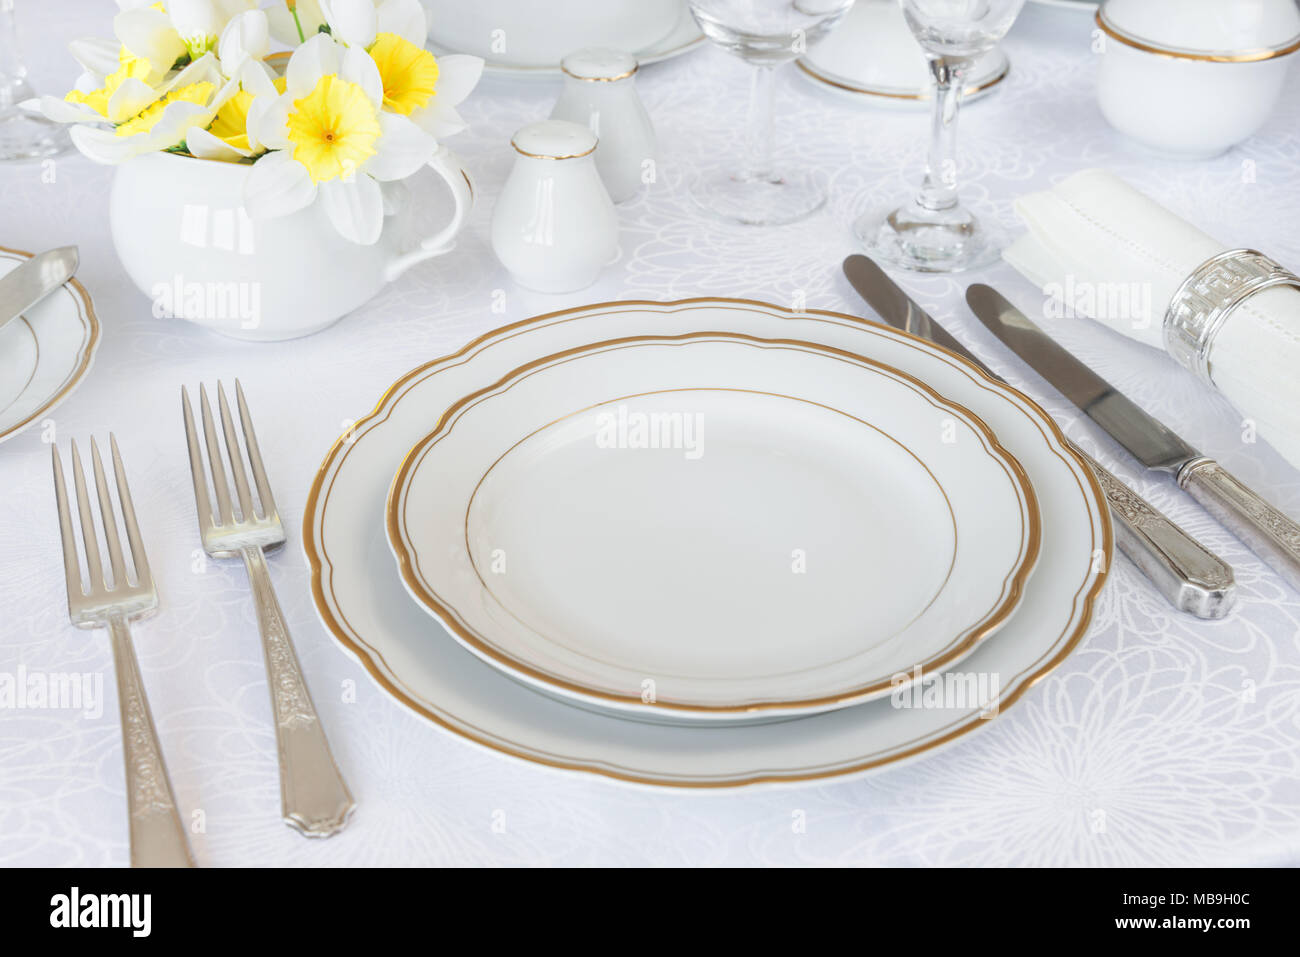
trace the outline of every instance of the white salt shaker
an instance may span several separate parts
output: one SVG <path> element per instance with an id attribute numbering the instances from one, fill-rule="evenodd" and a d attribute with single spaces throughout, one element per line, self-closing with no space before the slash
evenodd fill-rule
<path id="1" fill-rule="evenodd" d="M 597 136 L 600 144 L 596 152 L 596 165 L 612 199 L 617 203 L 631 199 L 654 172 L 658 161 L 655 135 L 650 118 L 635 89 L 636 58 L 628 54 L 604 48 L 588 48 L 571 53 L 563 58 L 564 88 L 550 118 L 586 124 Z"/>
<path id="2" fill-rule="evenodd" d="M 519 155 L 494 208 L 491 232 L 492 247 L 498 258 L 520 285 L 542 292 L 575 292 L 593 283 L 602 267 L 612 261 L 618 250 L 618 225 L 614 206 L 594 164 L 593 154 L 597 151 L 597 137 L 588 127 L 567 121 L 545 120 L 521 128 L 510 141 Z"/>

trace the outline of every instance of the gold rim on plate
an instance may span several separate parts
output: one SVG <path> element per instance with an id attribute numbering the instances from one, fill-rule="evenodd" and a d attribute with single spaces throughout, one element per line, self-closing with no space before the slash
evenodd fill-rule
<path id="1" fill-rule="evenodd" d="M 58 390 L 27 417 L 4 431 L 0 431 L 0 443 L 27 428 L 35 420 L 61 403 L 82 380 L 90 368 L 101 335 L 101 327 L 88 292 L 76 278 L 70 278 L 64 285 L 69 288 L 78 307 L 78 314 L 85 327 L 83 338 L 78 347 L 79 360 L 76 366 L 60 384 Z M 21 259 L 31 259 L 35 254 L 22 250 L 0 246 L 0 253 Z M 35 339 L 35 330 L 27 323 L 30 331 Z M 39 364 L 39 341 L 37 341 L 38 360 Z"/>
<path id="2" fill-rule="evenodd" d="M 648 344 L 678 345 L 723 340 L 764 348 L 782 348 L 822 355 L 859 367 L 866 367 L 902 383 L 945 414 L 959 413 L 980 439 L 986 452 L 1004 468 L 1025 514 L 1019 553 L 992 609 L 955 635 L 951 644 L 929 658 L 915 663 L 925 674 L 967 654 L 999 628 L 1021 602 L 1024 586 L 1033 570 L 1041 541 L 1040 514 L 1032 484 L 1018 461 L 1000 443 L 985 422 L 970 409 L 942 395 L 912 375 L 878 361 L 836 348 L 794 339 L 767 339 L 739 333 L 701 331 L 669 336 L 642 335 L 589 343 L 535 359 L 503 375 L 499 380 L 462 398 L 447 408 L 432 431 L 412 446 L 398 469 L 391 484 L 385 511 L 386 530 L 397 558 L 400 575 L 409 590 L 440 622 L 473 649 L 510 669 L 557 688 L 621 705 L 643 705 L 646 709 L 709 714 L 749 714 L 855 703 L 896 686 L 891 676 L 839 693 L 802 699 L 778 699 L 719 705 L 658 699 L 653 705 L 645 703 L 637 692 L 622 694 L 587 685 L 542 669 L 507 652 L 470 626 L 434 589 L 424 577 L 406 536 L 407 521 L 405 495 L 413 474 L 430 450 L 450 432 L 460 414 L 487 398 L 501 394 L 537 372 L 585 356 Z M 880 432 L 915 458 L 915 454 L 895 437 Z M 823 406 L 871 427 L 878 428 L 842 411 Z M 939 486 L 946 501 L 948 493 Z"/>
<path id="3" fill-rule="evenodd" d="M 1092 621 L 1097 599 L 1106 582 L 1113 561 L 1114 537 L 1100 484 L 1084 458 L 1073 449 L 1057 422 L 1034 399 L 992 378 L 974 364 L 915 335 L 861 317 L 825 310 L 792 310 L 759 300 L 724 297 L 696 297 L 672 301 L 628 300 L 595 303 L 528 317 L 484 333 L 454 352 L 429 360 L 398 378 L 382 394 L 373 409 L 337 439 L 324 458 L 310 486 L 303 513 L 303 545 L 311 570 L 311 597 L 322 622 L 337 641 L 357 659 L 374 681 L 397 701 L 448 732 L 496 752 L 536 765 L 597 775 L 631 784 L 705 790 L 764 784 L 795 783 L 853 775 L 912 758 L 941 747 L 988 723 L 982 715 L 964 716 L 945 728 L 894 746 L 888 753 L 840 765 L 829 765 L 792 774 L 758 771 L 721 779 L 672 779 L 604 761 L 577 761 L 568 756 L 526 748 L 438 712 L 432 702 L 427 704 L 399 684 L 389 663 L 353 629 L 345 613 L 335 616 L 325 595 L 334 593 L 329 552 L 318 539 L 313 521 L 327 505 L 338 469 L 356 447 L 358 438 L 388 420 L 396 396 L 446 367 L 466 363 L 478 348 L 550 320 L 567 321 L 597 309 L 623 306 L 638 310 L 676 310 L 699 305 L 728 306 L 743 310 L 761 309 L 778 318 L 835 320 L 836 325 L 860 328 L 864 333 L 893 338 L 965 372 L 978 387 L 1003 398 L 1009 388 L 1033 414 L 1029 419 L 1059 459 L 1073 463 L 1074 481 L 1099 519 L 1101 539 L 1093 527 L 1090 544 L 1101 563 L 1096 575 L 1084 580 L 1072 599 L 1079 610 L 1078 621 L 1061 633 L 1044 654 L 1009 680 L 1023 683 L 998 704 L 999 714 L 1019 701 L 1029 689 L 1059 666 L 1080 644 Z"/>

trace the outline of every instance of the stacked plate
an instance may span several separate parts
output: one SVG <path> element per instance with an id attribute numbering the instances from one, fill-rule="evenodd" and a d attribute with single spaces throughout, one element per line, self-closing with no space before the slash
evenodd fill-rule
<path id="1" fill-rule="evenodd" d="M 707 299 L 670 303 L 620 302 L 550 314 L 500 329 L 401 378 L 326 458 L 311 490 L 303 526 L 316 604 L 324 623 L 393 696 L 436 723 L 481 744 L 528 760 L 650 784 L 689 787 L 801 780 L 862 771 L 931 751 L 983 725 L 1068 654 L 1084 632 L 1110 557 L 1110 530 L 1101 492 L 1051 420 L 1031 401 L 943 350 L 891 329 L 832 313 L 793 313 L 754 301 Z"/>

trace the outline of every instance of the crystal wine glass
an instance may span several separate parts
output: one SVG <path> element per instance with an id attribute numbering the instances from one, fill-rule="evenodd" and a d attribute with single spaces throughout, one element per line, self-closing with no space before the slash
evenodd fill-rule
<path id="1" fill-rule="evenodd" d="M 776 225 L 796 221 L 818 209 L 827 200 L 824 188 L 805 172 L 776 171 L 772 159 L 774 69 L 802 55 L 808 47 L 829 32 L 849 9 L 854 0 L 689 0 L 691 10 L 702 31 L 712 42 L 753 65 L 745 156 L 741 168 L 703 169 L 690 190 L 696 203 L 727 221 L 755 225 Z"/>
<path id="2" fill-rule="evenodd" d="M 0 0 L 0 160 L 14 160 L 44 157 L 60 153 L 71 145 L 66 132 L 62 126 L 23 109 L 19 104 L 36 96 L 26 79 L 27 71 L 22 61 L 15 21 L 14 0 Z"/>
<path id="3" fill-rule="evenodd" d="M 894 265 L 925 272 L 956 272 L 988 264 L 997 257 L 1000 248 L 977 219 L 960 204 L 957 187 L 956 126 L 966 74 L 973 61 L 1006 36 L 1025 0 L 900 0 L 906 21 L 924 51 L 935 83 L 931 139 L 924 179 L 919 193 L 910 203 L 896 209 L 869 211 L 855 222 L 854 231 L 875 258 Z"/>

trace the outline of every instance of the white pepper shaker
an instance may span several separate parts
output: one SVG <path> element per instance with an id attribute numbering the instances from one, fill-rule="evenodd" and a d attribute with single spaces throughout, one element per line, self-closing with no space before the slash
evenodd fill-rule
<path id="1" fill-rule="evenodd" d="M 567 121 L 545 120 L 522 127 L 510 141 L 518 155 L 494 208 L 490 238 L 495 254 L 520 285 L 542 292 L 575 292 L 593 283 L 602 267 L 612 261 L 618 251 L 618 224 L 614 206 L 593 162 L 598 140 L 588 127 Z"/>
<path id="2" fill-rule="evenodd" d="M 656 140 L 651 120 L 634 86 L 638 62 L 632 55 L 606 48 L 589 48 L 570 53 L 563 58 L 564 89 L 551 114 L 551 118 L 586 124 L 597 136 L 600 144 L 596 152 L 596 165 L 612 199 L 617 203 L 632 198 L 644 183 L 653 181 L 658 161 Z"/>

